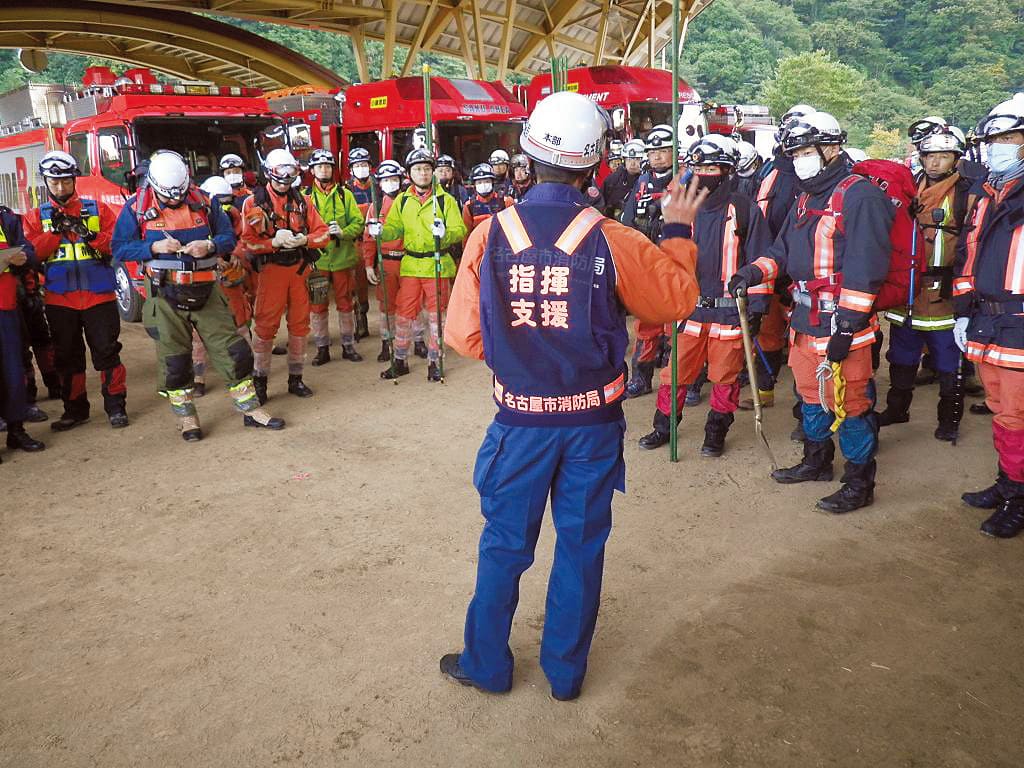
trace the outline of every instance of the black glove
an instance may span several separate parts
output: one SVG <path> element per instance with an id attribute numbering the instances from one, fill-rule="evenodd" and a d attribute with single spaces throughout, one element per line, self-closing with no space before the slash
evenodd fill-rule
<path id="1" fill-rule="evenodd" d="M 728 283 L 728 290 L 731 296 L 738 298 L 746 296 L 751 285 L 756 285 L 755 278 L 751 273 L 749 267 L 744 267 L 737 271 L 730 279 Z"/>
<path id="2" fill-rule="evenodd" d="M 762 323 L 763 314 L 758 313 L 752 313 L 748 319 L 748 327 L 751 337 L 755 338 L 759 335 Z"/>
<path id="3" fill-rule="evenodd" d="M 852 329 L 845 329 L 841 328 L 831 335 L 827 348 L 826 357 L 830 362 L 841 362 L 848 357 L 854 334 Z"/>
<path id="4" fill-rule="evenodd" d="M 58 211 L 52 215 L 51 220 L 52 229 L 56 232 L 66 234 L 75 231 L 76 219 L 67 215 L 63 211 Z"/>

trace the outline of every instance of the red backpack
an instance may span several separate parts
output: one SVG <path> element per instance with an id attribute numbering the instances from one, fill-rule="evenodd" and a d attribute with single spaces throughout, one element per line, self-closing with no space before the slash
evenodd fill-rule
<path id="1" fill-rule="evenodd" d="M 888 160 L 865 160 L 855 164 L 852 169 L 852 175 L 842 180 L 833 191 L 827 210 L 814 212 L 834 217 L 839 233 L 845 233 L 842 211 L 846 192 L 855 184 L 863 180 L 869 181 L 884 191 L 895 209 L 895 214 L 890 230 L 891 243 L 888 272 L 873 305 L 875 311 L 909 306 L 920 292 L 925 264 L 925 256 L 922 237 L 917 237 L 917 252 L 913 254 L 914 230 L 917 224 L 914 214 L 916 190 L 913 176 L 907 166 Z M 804 192 L 797 201 L 798 211 L 805 212 L 809 196 Z M 912 297 L 911 292 L 912 271 L 914 275 Z"/>

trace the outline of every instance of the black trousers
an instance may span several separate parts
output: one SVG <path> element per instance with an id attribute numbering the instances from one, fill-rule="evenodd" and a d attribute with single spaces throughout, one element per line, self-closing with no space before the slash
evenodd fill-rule
<path id="1" fill-rule="evenodd" d="M 119 343 L 120 319 L 114 300 L 83 310 L 47 304 L 46 312 L 54 347 L 56 369 L 61 381 L 62 398 L 66 415 L 78 418 L 88 418 L 90 408 L 86 390 L 85 369 L 85 350 L 88 345 L 94 369 L 100 372 L 105 411 L 109 414 L 124 411 L 126 399 L 126 375 L 119 354 L 123 346 Z"/>
<path id="2" fill-rule="evenodd" d="M 26 396 L 29 403 L 36 403 L 38 393 L 33 362 L 33 353 L 45 387 L 52 392 L 60 389 L 60 380 L 54 366 L 54 355 L 51 336 L 46 316 L 43 298 L 36 291 L 19 296 L 19 307 L 22 323 L 23 364 L 25 373 L 26 389 Z"/>
<path id="3" fill-rule="evenodd" d="M 19 425 L 24 420 L 26 407 L 24 374 L 22 363 L 21 321 L 17 310 L 1 310 L 0 315 L 0 415 L 10 424 Z"/>

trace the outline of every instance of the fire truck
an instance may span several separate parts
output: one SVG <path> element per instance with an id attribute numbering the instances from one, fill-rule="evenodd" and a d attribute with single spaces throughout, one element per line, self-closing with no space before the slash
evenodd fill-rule
<path id="1" fill-rule="evenodd" d="M 708 129 L 712 132 L 732 136 L 738 136 L 753 145 L 761 156 L 766 160 L 772 157 L 775 144 L 775 136 L 777 128 L 767 106 L 738 104 L 709 104 L 706 108 Z"/>
<path id="2" fill-rule="evenodd" d="M 422 77 L 406 77 L 350 86 L 340 91 L 318 91 L 307 86 L 268 94 L 271 109 L 291 123 L 308 125 L 312 146 L 329 149 L 337 155 L 344 171 L 350 148 L 361 147 L 368 151 L 373 165 L 387 158 L 403 163 L 408 152 L 418 145 L 424 124 L 424 89 Z M 527 113 L 523 106 L 502 83 L 432 77 L 430 83 L 432 128 L 438 153 L 452 155 L 464 175 L 475 163 L 484 162 L 494 149 L 501 148 L 513 154 L 519 150 L 518 141 Z"/>
<path id="3" fill-rule="evenodd" d="M 45 188 L 36 171 L 39 159 L 50 149 L 61 148 L 75 157 L 83 174 L 76 185 L 80 194 L 98 199 L 119 210 L 134 188 L 133 168 L 158 149 L 172 149 L 187 159 L 196 184 L 219 172 L 218 158 L 229 152 L 242 156 L 250 169 L 258 169 L 261 156 L 277 146 L 309 147 L 309 127 L 297 123 L 287 127 L 271 110 L 264 95 L 259 89 L 219 86 L 196 82 L 161 84 L 148 69 L 130 69 L 118 78 L 108 67 L 89 67 L 86 72 L 82 88 L 30 85 L 0 97 L 0 203 L 22 212 L 45 198 Z M 133 322 L 140 319 L 143 281 L 137 264 L 116 264 L 118 308 L 123 319 Z"/>

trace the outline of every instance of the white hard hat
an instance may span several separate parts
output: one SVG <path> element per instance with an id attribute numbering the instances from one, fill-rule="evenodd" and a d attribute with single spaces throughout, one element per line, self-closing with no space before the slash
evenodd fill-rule
<path id="1" fill-rule="evenodd" d="M 233 195 L 232 186 L 221 176 L 210 176 L 201 184 L 200 189 L 212 199 L 217 196 L 229 196 Z"/>
<path id="2" fill-rule="evenodd" d="M 264 167 L 271 180 L 284 184 L 291 184 L 299 175 L 299 163 L 288 149 L 279 148 L 270 151 L 264 161 Z"/>
<path id="3" fill-rule="evenodd" d="M 840 145 L 846 142 L 846 132 L 842 130 L 835 117 L 825 112 L 817 111 L 804 116 L 792 119 L 785 127 L 782 146 L 784 152 L 790 154 L 801 147 L 825 145 Z"/>
<path id="4" fill-rule="evenodd" d="M 1017 93 L 1010 99 L 1002 102 L 994 107 L 986 118 L 979 122 L 976 131 L 977 136 L 985 141 L 997 136 L 1013 131 L 1024 131 L 1024 93 Z"/>
<path id="5" fill-rule="evenodd" d="M 39 162 L 39 173 L 46 178 L 73 178 L 81 175 L 77 162 L 73 156 L 63 151 L 55 150 L 46 153 Z"/>
<path id="6" fill-rule="evenodd" d="M 943 130 L 930 134 L 924 138 L 917 144 L 918 150 L 921 154 L 936 152 L 953 152 L 961 155 L 966 152 L 967 144 L 965 135 L 960 129 L 954 126 L 948 126 Z"/>
<path id="7" fill-rule="evenodd" d="M 556 92 L 539 102 L 524 125 L 520 139 L 523 152 L 537 162 L 548 165 L 573 170 L 588 170 L 601 161 L 605 144 L 606 122 L 592 100 L 578 93 L 568 92 Z"/>
<path id="8" fill-rule="evenodd" d="M 727 166 L 730 170 L 736 167 L 739 157 L 739 150 L 735 142 L 729 137 L 719 134 L 712 133 L 700 138 L 689 146 L 685 159 L 687 165 L 712 165 Z"/>
<path id="9" fill-rule="evenodd" d="M 751 170 L 756 164 L 759 158 L 759 154 L 752 143 L 742 140 L 736 142 L 739 155 L 739 159 L 736 166 L 737 173 L 742 174 Z"/>
<path id="10" fill-rule="evenodd" d="M 245 164 L 243 160 L 239 155 L 233 153 L 229 153 L 221 157 L 219 164 L 220 170 L 225 170 L 231 168 L 244 168 Z"/>
<path id="11" fill-rule="evenodd" d="M 644 142 L 639 139 L 632 139 L 623 145 L 622 154 L 623 158 L 630 159 L 644 159 L 646 150 Z"/>
<path id="12" fill-rule="evenodd" d="M 188 166 L 182 156 L 172 150 L 159 150 L 150 158 L 147 180 L 148 184 L 158 193 L 164 197 L 174 199 L 183 197 L 189 188 L 190 180 L 190 174 Z"/>
<path id="13" fill-rule="evenodd" d="M 490 155 L 487 162 L 491 164 L 491 165 L 503 163 L 508 164 L 510 160 L 509 154 L 504 149 L 495 149 Z"/>
<path id="14" fill-rule="evenodd" d="M 673 132 L 670 125 L 660 124 L 653 127 L 649 132 L 645 138 L 645 150 L 649 151 L 652 150 L 672 147 L 673 137 Z"/>
<path id="15" fill-rule="evenodd" d="M 784 124 L 794 118 L 804 117 L 817 111 L 815 107 L 805 104 L 795 104 L 782 116 L 781 121 Z"/>
<path id="16" fill-rule="evenodd" d="M 849 158 L 855 163 L 864 161 L 869 159 L 867 153 L 861 149 L 853 147 L 848 147 L 844 150 Z"/>

